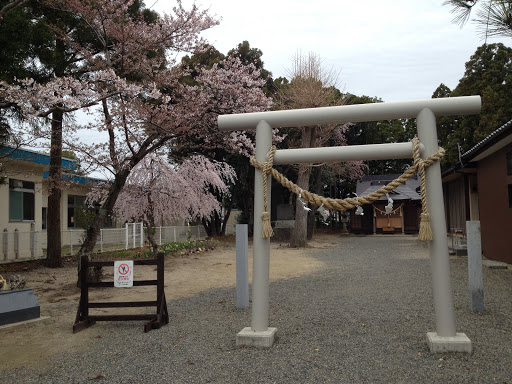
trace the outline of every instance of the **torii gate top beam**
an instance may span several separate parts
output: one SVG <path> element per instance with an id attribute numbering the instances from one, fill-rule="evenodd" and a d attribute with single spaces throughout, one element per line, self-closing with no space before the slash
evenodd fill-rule
<path id="1" fill-rule="evenodd" d="M 222 115 L 218 117 L 218 123 L 219 129 L 224 131 L 245 130 L 254 130 L 259 122 L 264 120 L 273 128 L 306 126 L 322 124 L 375 121 L 405 118 L 416 118 L 421 111 L 426 108 L 431 110 L 436 117 L 459 115 L 467 115 L 479 113 L 481 109 L 481 96 L 461 96 L 463 97 L 442 98 L 400 102 L 392 102 L 325 107 L 305 109 L 272 111 L 240 114 Z"/>

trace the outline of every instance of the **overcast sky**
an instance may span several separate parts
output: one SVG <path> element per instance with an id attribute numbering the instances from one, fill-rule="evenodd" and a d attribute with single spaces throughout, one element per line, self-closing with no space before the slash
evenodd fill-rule
<path id="1" fill-rule="evenodd" d="M 340 73 L 338 89 L 358 95 L 376 96 L 385 101 L 413 100 L 430 98 L 441 82 L 453 89 L 463 75 L 465 63 L 484 41 L 476 32 L 476 25 L 469 23 L 463 28 L 451 23 L 450 7 L 442 5 L 443 0 L 351 0 L 262 0 L 249 2 L 242 0 L 197 0 L 196 4 L 221 19 L 219 25 L 201 34 L 221 52 L 225 54 L 244 40 L 248 41 L 251 47 L 262 50 L 265 69 L 272 72 L 274 78 L 288 75 L 294 55 L 298 52 L 305 54 L 313 52 L 323 58 L 325 69 L 333 69 Z M 159 12 L 170 13 L 175 0 L 145 0 L 148 6 Z M 193 4 L 193 0 L 182 0 L 183 5 L 187 10 Z M 510 41 L 502 39 L 503 44 L 510 45 Z M 501 41 L 490 38 L 489 43 Z"/>

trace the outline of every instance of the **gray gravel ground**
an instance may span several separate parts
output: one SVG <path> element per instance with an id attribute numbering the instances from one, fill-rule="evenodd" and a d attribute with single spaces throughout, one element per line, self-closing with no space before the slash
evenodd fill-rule
<path id="1" fill-rule="evenodd" d="M 101 336 L 89 350 L 53 357 L 47 369 L 18 369 L 0 373 L 0 383 L 86 383 L 97 382 L 120 383 L 501 383 L 512 383 L 512 270 L 484 269 L 485 313 L 475 314 L 468 310 L 467 275 L 467 257 L 451 257 L 452 284 L 457 320 L 457 332 L 465 332 L 473 343 L 474 354 L 430 354 L 425 337 L 426 332 L 435 331 L 428 250 L 416 238 L 404 236 L 370 236 L 366 237 L 340 237 L 336 249 L 312 250 L 312 256 L 326 263 L 327 268 L 308 276 L 279 281 L 271 284 L 270 325 L 278 328 L 278 340 L 271 349 L 236 348 L 234 335 L 246 326 L 250 326 L 250 310 L 236 310 L 234 289 L 215 289 L 190 298 L 169 302 L 170 325 L 144 334 L 141 322 L 99 323 L 83 332 Z M 270 257 L 280 257 L 277 252 Z"/>

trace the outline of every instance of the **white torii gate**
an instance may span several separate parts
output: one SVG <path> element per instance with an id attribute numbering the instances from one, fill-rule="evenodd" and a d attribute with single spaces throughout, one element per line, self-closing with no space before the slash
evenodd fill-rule
<path id="1" fill-rule="evenodd" d="M 426 158 L 437 151 L 438 147 L 436 117 L 457 115 L 478 114 L 481 109 L 481 96 L 468 96 L 414 101 L 353 105 L 330 107 L 223 115 L 218 118 L 219 129 L 224 131 L 245 130 L 256 130 L 256 161 L 266 162 L 266 156 L 272 145 L 272 129 L 334 123 L 377 121 L 404 118 L 416 118 L 422 158 Z M 451 285 L 448 246 L 440 166 L 438 162 L 426 169 L 426 191 L 433 237 L 429 244 L 431 264 L 436 332 L 427 332 L 427 342 L 432 352 L 472 352 L 471 340 L 463 333 L 456 333 L 452 290 Z M 275 339 L 277 329 L 268 326 L 269 302 L 269 273 L 270 239 L 261 237 L 262 229 L 263 195 L 267 194 L 268 207 L 270 207 L 270 190 L 263 191 L 262 172 L 255 168 L 255 187 L 253 249 L 252 313 L 251 326 L 243 329 L 237 336 L 237 345 L 271 347 Z M 413 151 L 413 143 L 396 143 L 354 146 L 277 150 L 274 155 L 274 164 L 306 163 L 332 161 L 377 160 L 411 158 Z M 271 185 L 270 175 L 266 185 Z"/>

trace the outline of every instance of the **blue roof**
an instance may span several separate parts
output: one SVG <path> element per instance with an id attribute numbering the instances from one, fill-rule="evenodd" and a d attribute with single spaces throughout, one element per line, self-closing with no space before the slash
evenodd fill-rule
<path id="1" fill-rule="evenodd" d="M 48 165 L 50 164 L 50 156 L 45 154 L 38 153 L 33 151 L 22 149 L 15 149 L 11 147 L 0 147 L 0 156 L 5 155 L 9 158 L 19 160 L 27 161 L 39 164 Z M 61 163 L 61 167 L 71 170 L 77 170 L 77 164 L 76 160 L 62 158 Z"/>
<path id="2" fill-rule="evenodd" d="M 101 179 L 86 177 L 81 176 L 77 175 L 67 174 L 63 174 L 61 179 L 68 181 L 79 184 L 96 183 L 105 183 L 106 181 Z M 49 176 L 49 172 L 44 171 L 46 172 L 43 172 L 43 179 L 48 179 Z"/>

